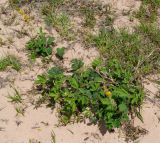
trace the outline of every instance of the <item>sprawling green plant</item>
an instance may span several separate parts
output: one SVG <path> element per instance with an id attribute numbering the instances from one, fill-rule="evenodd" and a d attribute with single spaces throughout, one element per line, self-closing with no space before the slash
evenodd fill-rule
<path id="1" fill-rule="evenodd" d="M 35 59 L 35 58 L 40 56 L 45 57 L 46 57 L 52 54 L 52 47 L 54 44 L 54 38 L 49 36 L 45 36 L 47 35 L 42 31 L 42 28 L 40 28 L 40 30 L 37 36 L 28 41 L 27 45 L 26 43 L 26 48 L 28 49 L 30 53 L 30 57 L 33 59 Z"/>
<path id="2" fill-rule="evenodd" d="M 60 109 L 61 119 L 62 123 L 66 124 L 74 117 L 81 116 L 85 117 L 90 118 L 90 120 L 95 122 L 104 120 L 109 129 L 120 126 L 123 122 L 129 120 L 129 111 L 137 109 L 142 101 L 143 97 L 143 93 L 141 88 L 137 82 L 133 80 L 132 73 L 122 68 L 118 61 L 112 60 L 106 65 L 99 65 L 94 63 L 93 68 L 89 68 L 82 72 L 76 71 L 70 76 L 66 76 L 60 68 L 56 67 L 53 68 L 48 71 L 47 74 L 39 75 L 36 83 L 43 96 L 49 96 L 51 103 L 57 103 L 61 105 Z"/>

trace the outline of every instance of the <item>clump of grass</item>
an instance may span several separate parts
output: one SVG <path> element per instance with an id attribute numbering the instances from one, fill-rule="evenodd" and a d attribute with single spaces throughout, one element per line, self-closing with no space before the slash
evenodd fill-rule
<path id="1" fill-rule="evenodd" d="M 51 5 L 47 3 L 48 4 L 43 5 L 41 9 L 41 14 L 45 16 L 45 21 L 47 25 L 51 25 L 52 21 L 51 19 L 50 21 L 50 16 L 51 16 L 53 12 L 54 14 L 54 9 Z"/>
<path id="2" fill-rule="evenodd" d="M 19 114 L 23 116 L 24 116 L 25 109 L 22 107 L 16 107 L 15 109 L 17 113 L 16 114 L 17 117 Z"/>
<path id="3" fill-rule="evenodd" d="M 22 98 L 17 89 L 14 88 L 15 92 L 15 93 L 12 97 L 11 95 L 7 97 L 10 99 L 10 102 L 15 103 L 22 103 Z"/>
<path id="4" fill-rule="evenodd" d="M 96 23 L 95 13 L 93 8 L 91 7 L 82 7 L 81 10 L 82 14 L 85 16 L 85 20 L 84 25 L 85 26 L 92 28 L 94 28 L 94 27 Z"/>
<path id="5" fill-rule="evenodd" d="M 109 32 L 111 31 L 102 30 L 99 34 L 98 36 L 93 36 L 93 41 L 97 47 L 98 47 L 101 53 L 107 60 L 114 59 L 118 60 L 124 69 L 131 71 L 134 73 L 139 73 L 141 76 L 147 74 L 154 71 L 154 69 L 158 69 L 159 65 L 160 57 L 158 56 L 160 51 L 157 47 L 159 44 L 160 37 L 158 33 L 160 32 L 158 29 L 153 29 L 156 27 L 144 27 L 140 26 L 141 31 L 141 35 L 138 30 L 137 33 L 129 34 L 126 31 L 122 30 L 119 34 L 115 31 Z M 152 36 L 156 36 L 155 40 Z"/>
<path id="6" fill-rule="evenodd" d="M 71 29 L 71 22 L 69 17 L 66 13 L 62 12 L 57 13 L 56 9 L 64 3 L 64 0 L 56 1 L 58 0 L 50 0 L 49 3 L 49 4 L 44 5 L 41 10 L 42 11 L 42 15 L 44 15 L 44 19 L 47 25 L 49 26 L 53 26 L 59 33 L 62 37 L 64 37 L 68 39 L 72 39 L 73 37 L 73 36 L 70 31 Z"/>
<path id="7" fill-rule="evenodd" d="M 155 7 L 156 7 L 160 6 L 160 1 L 158 0 L 142 0 L 143 4 L 149 4 Z"/>
<path id="8" fill-rule="evenodd" d="M 104 23 L 104 26 L 111 26 L 112 27 L 114 19 L 114 17 L 110 15 L 107 15 L 103 23 Z"/>
<path id="9" fill-rule="evenodd" d="M 20 59 L 16 59 L 18 58 L 13 55 L 8 55 L 5 57 L 0 59 L 0 71 L 2 71 L 6 70 L 7 67 L 10 67 L 16 70 L 17 71 L 19 71 L 21 68 L 21 64 L 19 60 Z"/>
<path id="10" fill-rule="evenodd" d="M 53 24 L 53 25 L 57 30 L 60 34 L 61 35 L 64 37 L 66 37 L 68 39 L 72 39 L 73 37 L 73 35 L 71 33 L 71 23 L 70 19 L 68 15 L 64 13 L 62 13 L 59 15 L 54 17 Z"/>
<path id="11" fill-rule="evenodd" d="M 160 31 L 158 27 L 157 28 L 157 24 L 151 23 L 143 23 L 145 24 L 141 24 L 138 28 L 137 26 L 137 32 L 141 35 L 142 35 L 144 40 L 146 40 L 143 42 L 147 42 L 149 44 L 154 44 L 154 47 L 159 47 L 160 43 Z"/>
<path id="12" fill-rule="evenodd" d="M 146 20 L 148 23 L 152 23 L 156 21 L 157 19 L 157 11 L 160 5 L 160 1 L 158 0 L 143 0 L 142 3 L 142 4 L 139 11 L 136 13 L 136 17 L 143 23 L 146 23 Z"/>
<path id="13" fill-rule="evenodd" d="M 42 15 L 45 15 L 46 16 L 46 20 L 50 18 L 49 17 L 53 14 L 55 14 L 57 9 L 64 4 L 65 0 L 49 0 L 43 5 L 42 6 L 41 11 Z M 48 22 L 47 24 L 49 24 Z"/>
<path id="14" fill-rule="evenodd" d="M 70 32 L 71 28 L 71 23 L 70 19 L 68 15 L 64 13 L 56 14 L 55 13 L 51 15 L 47 15 L 45 19 L 48 24 L 51 25 L 56 28 L 56 29 L 62 37 L 64 37 L 68 39 L 72 39 L 73 36 L 72 35 Z"/>
<path id="15" fill-rule="evenodd" d="M 43 15 L 46 15 L 54 13 L 56 10 L 57 9 L 62 5 L 64 4 L 65 0 L 47 0 L 47 2 L 43 5 L 42 6 L 41 11 Z"/>

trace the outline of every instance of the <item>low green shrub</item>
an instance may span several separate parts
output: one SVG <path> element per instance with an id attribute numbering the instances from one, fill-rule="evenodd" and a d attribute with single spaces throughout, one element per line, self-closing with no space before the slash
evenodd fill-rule
<path id="1" fill-rule="evenodd" d="M 48 97 L 52 103 L 57 103 L 61 106 L 59 111 L 60 115 L 61 123 L 66 124 L 72 120 L 72 118 L 77 120 L 81 118 L 89 118 L 92 122 L 105 121 L 107 128 L 111 129 L 120 126 L 121 124 L 129 119 L 129 111 L 138 111 L 137 109 L 141 103 L 143 98 L 143 92 L 141 86 L 139 86 L 139 83 L 133 80 L 132 73 L 122 68 L 118 61 L 114 60 L 104 66 L 101 65 L 95 68 L 95 63 L 93 68 L 89 68 L 82 72 L 76 71 L 71 75 L 65 75 L 61 69 L 56 67 L 53 68 L 48 71 L 47 74 L 39 75 L 36 81 L 38 88 L 42 93 L 42 95 Z"/>

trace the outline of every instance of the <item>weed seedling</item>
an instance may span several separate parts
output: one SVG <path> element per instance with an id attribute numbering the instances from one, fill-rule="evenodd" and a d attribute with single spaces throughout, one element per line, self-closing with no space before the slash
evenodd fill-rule
<path id="1" fill-rule="evenodd" d="M 22 98 L 18 91 L 18 89 L 17 91 L 14 87 L 15 93 L 15 95 L 13 96 L 10 95 L 10 96 L 7 97 L 10 99 L 10 102 L 15 103 L 22 103 Z"/>
<path id="2" fill-rule="evenodd" d="M 38 34 L 35 38 L 33 38 L 26 44 L 26 48 L 28 49 L 30 53 L 30 57 L 33 59 L 35 59 L 35 58 L 40 56 L 45 57 L 46 57 L 52 54 L 52 47 L 54 44 L 54 38 L 49 36 L 45 36 L 47 35 L 42 31 L 42 28 L 40 28 L 40 30 Z"/>
<path id="3" fill-rule="evenodd" d="M 15 109 L 17 113 L 16 115 L 17 117 L 19 113 L 21 115 L 24 116 L 24 114 L 25 110 L 21 107 L 16 107 Z"/>

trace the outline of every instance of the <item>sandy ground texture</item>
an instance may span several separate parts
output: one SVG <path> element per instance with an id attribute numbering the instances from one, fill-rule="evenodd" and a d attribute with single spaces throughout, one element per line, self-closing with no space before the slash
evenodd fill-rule
<path id="1" fill-rule="evenodd" d="M 17 56 L 22 62 L 22 69 L 19 73 L 9 67 L 6 71 L 0 72 L 0 143 L 52 143 L 51 136 L 55 136 L 56 143 L 126 143 L 125 133 L 121 129 L 117 129 L 112 134 L 97 125 L 90 125 L 86 120 L 86 123 L 79 123 L 68 125 L 64 127 L 58 127 L 57 111 L 47 108 L 44 104 L 40 107 L 36 108 L 33 104 L 37 98 L 31 91 L 35 79 L 37 75 L 43 73 L 47 69 L 55 64 L 60 64 L 69 69 L 70 67 L 69 63 L 74 58 L 81 58 L 85 62 L 86 66 L 90 64 L 94 58 L 99 55 L 97 50 L 93 48 L 86 49 L 80 42 L 71 43 L 64 40 L 60 40 L 58 33 L 53 29 L 47 29 L 42 19 L 33 12 L 31 14 L 35 19 L 28 24 L 25 23 L 21 15 L 6 8 L 7 13 L 0 13 L 0 37 L 5 43 L 4 45 L 0 45 L 0 57 L 2 57 L 9 53 Z M 153 142 L 156 143 L 160 143 L 160 100 L 156 98 L 159 93 L 159 87 L 148 79 L 144 79 L 144 85 L 147 94 L 142 109 L 143 123 L 137 119 L 134 122 L 134 126 L 138 128 L 131 134 L 136 134 L 137 130 L 144 130 L 145 133 L 140 134 L 139 138 L 132 142 L 147 143 Z M 57 44 L 56 47 L 66 47 L 67 52 L 64 54 L 64 63 L 57 63 L 55 55 L 52 58 L 53 62 L 48 65 L 44 66 L 40 59 L 37 59 L 35 63 L 29 61 L 25 48 L 25 44 L 31 37 L 37 33 L 39 27 L 43 27 L 47 33 L 54 35 Z M 128 17 L 121 14 L 125 11 L 135 11 L 139 9 L 141 2 L 137 0 L 99 0 L 105 4 L 110 4 L 115 12 L 116 17 L 114 21 L 114 26 L 117 30 L 119 28 L 128 27 L 132 32 L 132 27 L 138 25 L 138 21 L 136 19 L 130 22 Z M 18 90 L 23 99 L 21 104 L 14 104 L 10 102 L 9 95 L 13 96 L 15 92 L 14 88 Z M 6 7 L 6 0 L 0 0 L 0 6 Z M 159 78 L 154 76 L 150 79 Z M 20 31 L 26 33 L 21 35 Z"/>

